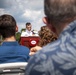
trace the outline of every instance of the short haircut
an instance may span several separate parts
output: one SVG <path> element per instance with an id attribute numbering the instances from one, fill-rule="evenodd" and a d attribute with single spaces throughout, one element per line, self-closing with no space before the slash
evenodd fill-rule
<path id="1" fill-rule="evenodd" d="M 5 14 L 3 15 L 1 15 L 0 18 L 0 34 L 4 37 L 2 38 L 7 38 L 13 36 L 15 36 L 16 28 L 16 22 L 14 18 L 15 17 L 10 16 L 12 15 Z"/>
<path id="2" fill-rule="evenodd" d="M 62 23 L 67 22 L 68 17 L 69 18 L 74 19 L 72 18 L 76 17 L 76 0 L 44 0 L 44 10 L 45 14 L 48 18 L 48 20 L 52 23 L 58 24 L 64 22 Z"/>
<path id="3" fill-rule="evenodd" d="M 32 23 L 28 22 L 27 21 L 26 26 L 31 25 L 31 24 Z"/>

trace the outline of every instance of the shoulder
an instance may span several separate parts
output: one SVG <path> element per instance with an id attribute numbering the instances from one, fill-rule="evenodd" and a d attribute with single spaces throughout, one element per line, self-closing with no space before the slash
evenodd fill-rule
<path id="1" fill-rule="evenodd" d="M 28 51 L 29 52 L 30 51 L 28 47 L 24 46 L 19 45 L 21 46 L 17 47 L 22 50 L 20 51 Z"/>
<path id="2" fill-rule="evenodd" d="M 21 36 L 25 36 L 26 32 L 22 32 L 21 35 Z"/>
<path id="3" fill-rule="evenodd" d="M 60 47 L 59 47 L 60 42 L 59 41 L 55 41 L 55 42 L 50 43 L 42 48 L 41 50 L 38 51 L 38 52 L 36 52 L 36 54 L 31 59 L 34 59 L 35 60 L 36 59 L 37 60 L 38 57 L 38 60 L 40 59 L 41 60 L 43 59 L 44 61 L 45 57 L 47 58 L 50 55 L 50 53 L 52 54 L 53 53 L 57 52 L 57 50 L 59 50 Z M 35 58 L 35 59 L 34 58 Z"/>
<path id="4" fill-rule="evenodd" d="M 56 41 L 50 43 L 43 47 L 42 50 L 43 53 L 50 52 L 52 52 L 58 50 L 61 43 L 61 41 L 60 40 L 56 40 Z"/>
<path id="5" fill-rule="evenodd" d="M 31 57 L 27 66 L 25 72 L 26 75 L 47 75 L 47 72 L 51 73 L 49 72 L 51 71 L 52 71 L 52 67 L 54 67 L 52 62 L 52 58 L 51 57 L 50 52 L 46 51 L 48 52 L 43 51 L 44 49 L 41 50 L 36 53 L 36 54 Z M 49 61 L 49 62 L 48 63 L 48 61 Z M 49 67 L 49 65 L 50 65 L 50 66 Z M 50 75 L 51 75 L 52 74 L 50 74 Z M 49 71 L 49 70 L 50 70 L 50 71 Z"/>
<path id="6" fill-rule="evenodd" d="M 26 68 L 26 71 L 25 72 L 26 75 L 35 75 L 36 74 L 36 75 L 47 75 L 48 71 L 50 75 L 51 75 L 50 73 L 51 73 L 50 71 L 52 71 L 52 69 L 55 66 L 53 64 L 52 56 L 55 55 L 56 51 L 59 47 L 58 46 L 60 44 L 55 42 L 55 43 L 52 43 L 52 44 L 50 43 L 47 46 L 43 47 L 40 51 L 36 52 L 36 54 L 31 57 L 28 64 Z M 57 47 L 57 49 L 56 48 Z M 51 70 L 49 71 L 49 70 Z M 49 61 L 49 62 L 48 61 Z M 50 65 L 50 66 L 49 66 Z"/>
<path id="7" fill-rule="evenodd" d="M 39 62 L 45 63 L 43 62 L 49 59 L 49 57 L 50 57 L 55 54 L 56 54 L 56 52 L 60 50 L 59 44 L 61 43 L 58 41 L 54 41 L 56 42 L 50 43 L 42 48 L 42 49 L 37 52 L 36 53 L 36 54 L 31 57 L 30 61 L 31 63 L 29 64 L 34 63 L 38 63 L 39 65 L 38 61 Z"/>

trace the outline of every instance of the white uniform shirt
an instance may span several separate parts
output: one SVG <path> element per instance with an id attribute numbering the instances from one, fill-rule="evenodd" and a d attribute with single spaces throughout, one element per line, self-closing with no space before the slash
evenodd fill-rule
<path id="1" fill-rule="evenodd" d="M 22 31 L 21 37 L 23 36 L 27 37 L 25 36 L 32 36 L 32 31 L 25 30 L 27 31 L 23 32 Z"/>

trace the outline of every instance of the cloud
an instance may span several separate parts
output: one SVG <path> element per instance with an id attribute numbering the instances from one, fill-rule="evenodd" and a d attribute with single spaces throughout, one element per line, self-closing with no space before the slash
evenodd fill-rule
<path id="1" fill-rule="evenodd" d="M 43 16 L 44 18 L 43 4 L 43 0 L 0 0 L 0 15 L 1 15 L 5 13 L 9 14 L 13 16 L 14 16 L 15 20 L 16 19 L 18 27 L 19 27 L 19 31 L 23 28 L 25 27 L 25 23 L 27 22 L 31 22 L 32 24 L 32 29 L 34 29 L 39 30 L 41 26 L 43 26 L 44 25 L 42 21 Z"/>
<path id="2" fill-rule="evenodd" d="M 15 0 L 10 1 L 12 0 L 0 0 L 0 8 L 9 8 L 15 4 Z"/>
<path id="3" fill-rule="evenodd" d="M 41 11 L 31 10 L 25 10 L 24 14 L 22 16 L 26 18 L 33 19 L 31 20 L 36 20 L 38 17 L 39 15 L 40 17 Z"/>

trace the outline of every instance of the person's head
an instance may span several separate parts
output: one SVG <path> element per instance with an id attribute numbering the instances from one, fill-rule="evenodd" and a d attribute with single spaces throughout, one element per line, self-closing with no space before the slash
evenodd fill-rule
<path id="1" fill-rule="evenodd" d="M 67 24 L 68 24 L 74 20 L 75 20 L 76 16 L 76 0 L 44 0 L 44 11 L 47 18 L 44 18 L 44 22 L 47 23 L 47 24 L 50 28 L 50 24 L 51 25 L 56 28 L 57 32 L 60 33 L 66 25 Z M 60 28 L 60 32 L 59 30 Z"/>
<path id="2" fill-rule="evenodd" d="M 53 40 L 57 40 L 57 37 L 55 33 L 50 30 L 47 26 L 42 26 L 39 32 L 39 35 L 41 39 L 39 42 L 38 46 L 41 46 L 42 47 L 48 44 L 49 43 L 55 41 Z"/>
<path id="3" fill-rule="evenodd" d="M 30 22 L 27 22 L 26 24 L 26 28 L 28 31 L 32 31 L 31 30 L 32 27 Z"/>
<path id="4" fill-rule="evenodd" d="M 2 35 L 4 39 L 7 38 L 12 37 L 10 36 L 15 36 L 15 32 L 16 32 L 18 28 L 17 28 L 15 19 L 13 19 L 15 18 L 10 15 L 6 14 L 2 15 L 0 17 L 0 35 Z"/>

